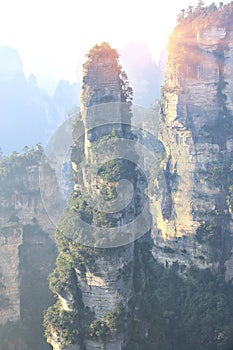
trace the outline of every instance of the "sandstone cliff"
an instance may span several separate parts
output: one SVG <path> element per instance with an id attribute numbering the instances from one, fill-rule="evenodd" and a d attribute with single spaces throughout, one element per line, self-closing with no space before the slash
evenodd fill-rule
<path id="1" fill-rule="evenodd" d="M 163 161 L 163 167 L 166 180 L 166 187 L 161 205 L 160 212 L 156 220 L 157 226 L 154 230 L 153 236 L 155 241 L 154 255 L 162 261 L 171 263 L 177 260 L 188 266 L 193 263 L 202 268 L 206 267 L 215 262 L 215 268 L 230 258 L 229 243 L 232 247 L 232 221 L 227 203 L 227 196 L 229 189 L 229 182 L 219 173 L 227 172 L 226 168 L 232 160 L 233 143 L 232 126 L 233 99 L 232 88 L 233 56 L 233 40 L 232 13 L 231 4 L 218 9 L 212 5 L 206 8 L 198 7 L 193 13 L 189 13 L 174 30 L 169 43 L 169 54 L 165 84 L 162 93 L 159 133 L 159 138 L 165 147 L 167 156 Z M 195 233 L 214 220 L 215 225 L 222 228 L 221 249 L 225 251 L 224 256 L 217 255 L 211 258 L 208 251 L 209 247 L 204 240 L 201 245 L 193 238 Z M 231 263 L 227 262 L 226 278 L 232 278 Z M 171 254 L 164 254 L 165 245 L 170 246 Z"/>
<path id="2" fill-rule="evenodd" d="M 114 153 L 120 150 L 113 146 L 115 142 L 121 138 L 128 141 L 132 138 L 130 127 L 131 90 L 128 84 L 127 76 L 122 70 L 119 64 L 117 52 L 110 47 L 106 42 L 99 46 L 95 45 L 90 52 L 83 70 L 83 84 L 81 116 L 75 123 L 73 132 L 74 142 L 72 149 L 72 161 L 75 178 L 75 190 L 71 197 L 69 209 L 65 210 L 59 226 L 57 240 L 60 252 L 57 262 L 57 266 L 50 280 L 51 289 L 58 295 L 59 302 L 49 309 L 45 318 L 46 334 L 54 349 L 109 349 L 121 350 L 129 338 L 128 334 L 129 303 L 133 296 L 134 248 L 133 237 L 122 243 L 120 237 L 124 237 L 121 226 L 129 222 L 140 206 L 138 202 L 136 207 L 136 197 L 131 201 L 128 207 L 109 212 L 95 202 L 97 198 L 103 196 L 105 201 L 114 200 L 116 193 L 116 186 L 122 174 L 127 172 L 138 191 L 138 199 L 141 195 L 143 202 L 143 186 L 139 185 L 137 177 L 132 178 L 132 173 L 138 170 L 127 160 L 120 160 Z M 64 323 L 64 317 L 71 321 L 73 317 L 75 327 Z M 61 260 L 70 265 L 62 272 Z M 66 274 L 65 283 L 58 283 L 64 274 Z M 60 313 L 58 322 L 61 326 L 57 326 L 55 317 Z M 113 229 L 119 227 L 118 232 L 114 234 Z M 121 198 L 121 207 L 126 199 Z M 81 321 L 78 316 L 80 312 L 83 316 Z M 91 206 L 90 198 L 95 200 Z M 96 174 L 95 167 L 99 170 Z"/>
<path id="3" fill-rule="evenodd" d="M 159 142 L 141 131 L 131 131 L 131 108 L 132 94 L 127 77 L 120 67 L 117 52 L 106 43 L 94 47 L 90 52 L 83 71 L 82 111 L 74 124 L 71 158 L 74 171 L 74 190 L 60 221 L 56 236 L 59 253 L 55 269 L 50 276 L 50 287 L 58 301 L 47 310 L 44 322 L 47 340 L 55 350 L 134 349 L 184 350 L 188 348 L 218 350 L 229 349 L 233 342 L 232 266 L 233 158 L 232 114 L 233 110 L 232 76 L 233 70 L 233 3 L 217 8 L 214 4 L 206 8 L 199 4 L 195 10 L 189 10 L 186 17 L 182 18 L 170 39 L 167 77 L 162 93 L 159 127 Z M 32 286 L 28 286 L 34 275 L 44 270 L 44 278 L 52 264 L 51 260 L 41 263 L 40 258 L 32 260 L 37 267 L 21 270 L 23 266 L 31 265 L 32 257 L 44 253 L 45 259 L 51 253 L 45 233 L 40 231 L 41 227 L 52 236 L 53 230 L 44 212 L 37 186 L 39 152 L 34 153 L 34 163 L 27 167 L 26 175 L 13 177 L 15 184 L 14 191 L 7 192 L 12 186 L 4 187 L 9 197 L 3 195 L 1 203 L 2 219 L 0 250 L 0 300 L 2 307 L 2 324 L 10 320 L 14 321 L 37 311 L 34 307 L 38 288 L 36 283 L 31 297 Z M 144 193 L 146 184 L 138 165 L 149 162 L 142 154 L 123 148 L 124 160 L 120 157 L 122 149 L 118 141 L 123 138 L 125 147 L 137 136 L 139 149 L 144 146 L 160 155 L 162 171 L 151 163 L 148 176 L 153 226 L 151 232 L 145 229 L 145 220 L 138 225 L 135 219 L 148 201 Z M 117 207 L 118 183 L 121 177 L 131 182 L 135 194 L 128 202 L 127 191 L 120 197 L 121 207 Z M 157 128 L 157 123 L 144 114 L 141 125 Z M 109 211 L 111 200 L 119 210 Z M 122 230 L 125 224 L 133 230 Z M 137 235 L 138 226 L 144 236 Z M 39 249 L 47 244 L 47 249 Z"/>
<path id="4" fill-rule="evenodd" d="M 159 139 L 165 148 L 166 154 L 161 163 L 164 177 L 162 182 L 160 176 L 150 176 L 150 207 L 153 218 L 153 227 L 147 241 L 138 241 L 135 247 L 136 272 L 134 278 L 135 306 L 133 310 L 132 325 L 135 332 L 127 349 L 201 349 L 228 350 L 232 348 L 233 340 L 231 328 L 233 321 L 230 310 L 232 306 L 231 302 L 233 273 L 232 268 L 232 194 L 233 164 L 232 141 L 233 136 L 232 93 L 232 35 L 233 3 L 217 8 L 215 3 L 205 8 L 200 1 L 195 10 L 191 7 L 182 16 L 170 39 L 166 81 L 162 90 L 159 126 Z"/>
<path id="5" fill-rule="evenodd" d="M 53 266 L 56 254 L 56 249 L 54 243 L 54 227 L 47 215 L 40 195 L 39 180 L 39 173 L 40 161 L 43 151 L 39 145 L 36 150 L 25 150 L 25 155 L 20 155 L 14 154 L 10 157 L 3 157 L 1 161 L 1 172 L 0 181 L 1 185 L 0 204 L 1 217 L 0 226 L 1 235 L 0 252 L 0 260 L 1 282 L 2 286 L 1 293 L 0 331 L 5 330 L 5 335 L 0 335 L 0 345 L 4 344 L 7 349 L 11 347 L 11 341 L 14 337 L 8 326 L 9 322 L 13 322 L 16 332 L 20 332 L 21 326 L 20 326 L 21 321 L 25 329 L 30 329 L 36 341 L 43 342 L 43 338 L 41 335 L 41 326 L 36 326 L 36 318 L 42 318 L 42 313 L 36 316 L 32 313 L 41 312 L 40 308 L 46 307 L 47 303 L 43 306 L 44 301 L 43 296 L 47 292 L 47 298 L 51 300 L 48 289 L 47 277 Z M 28 335 L 22 334 L 17 341 L 23 343 L 23 349 L 27 349 L 30 343 Z M 41 288 L 40 293 L 37 298 L 37 288 Z M 43 258 L 39 254 L 46 254 Z M 41 337 L 38 341 L 38 333 Z"/>

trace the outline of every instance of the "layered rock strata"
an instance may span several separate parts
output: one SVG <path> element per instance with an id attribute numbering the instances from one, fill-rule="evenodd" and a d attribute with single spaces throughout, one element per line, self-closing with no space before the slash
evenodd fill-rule
<path id="1" fill-rule="evenodd" d="M 71 156 L 74 172 L 75 184 L 71 202 L 71 208 L 65 212 L 59 229 L 62 240 L 67 240 L 69 247 L 69 252 L 60 249 L 60 258 L 64 253 L 67 259 L 70 254 L 72 260 L 70 270 L 74 277 L 72 289 L 64 285 L 59 289 L 53 288 L 57 283 L 57 276 L 52 286 L 52 290 L 58 295 L 59 301 L 54 307 L 48 310 L 45 320 L 48 339 L 54 349 L 86 349 L 90 350 L 99 349 L 120 350 L 125 346 L 129 338 L 130 302 L 133 296 L 134 254 L 134 237 L 133 233 L 125 240 L 124 231 L 121 227 L 131 222 L 140 210 L 145 201 L 144 189 L 146 184 L 140 178 L 140 170 L 127 158 L 122 160 L 122 150 L 113 143 L 123 139 L 126 143 L 133 139 L 130 125 L 132 92 L 126 75 L 122 70 L 119 64 L 117 52 L 106 43 L 94 47 L 90 52 L 83 71 L 83 86 L 81 115 L 75 123 L 73 133 L 74 143 Z M 53 321 L 53 316 L 58 309 L 68 313 L 78 312 L 79 307 L 83 310 L 88 310 L 89 320 L 77 321 L 78 334 L 71 339 L 67 339 L 65 335 L 65 324 L 60 332 Z M 131 182 L 135 193 L 129 204 L 123 194 L 120 200 L 121 209 L 108 212 L 98 205 L 98 200 L 88 204 L 90 197 L 96 199 L 102 196 L 106 202 L 116 199 L 116 187 L 121 176 Z M 84 231 L 82 223 L 76 226 L 75 235 L 71 221 L 76 222 L 78 216 L 87 224 Z M 118 233 L 114 235 L 112 229 L 119 227 Z M 57 275 L 61 273 L 61 267 L 57 267 Z M 84 260 L 80 265 L 81 255 Z M 138 157 L 133 157 L 136 163 Z M 79 252 L 78 258 L 75 250 Z M 86 324 L 86 330 L 83 329 Z"/>
<path id="2" fill-rule="evenodd" d="M 160 189 L 164 192 L 159 215 L 157 209 L 156 227 L 153 234 L 155 242 L 154 255 L 160 259 L 164 264 L 179 261 L 188 266 L 194 262 L 200 267 L 207 267 L 210 263 L 205 244 L 200 245 L 193 238 L 199 227 L 209 222 L 211 214 L 218 214 L 217 225 L 224 228 L 226 238 L 232 235 L 232 225 L 229 210 L 226 204 L 227 190 L 224 180 L 213 179 L 213 175 L 217 170 L 226 166 L 232 158 L 232 136 L 233 102 L 232 85 L 233 39 L 232 14 L 226 8 L 205 14 L 205 20 L 193 13 L 181 22 L 174 31 L 170 39 L 166 80 L 163 90 L 160 119 L 159 138 L 165 147 L 167 156 L 163 161 L 163 167 L 166 180 L 166 189 Z M 164 254 L 165 246 L 169 246 L 173 254 Z M 225 261 L 229 258 L 229 253 L 224 256 Z M 229 270 L 227 274 L 229 279 Z"/>
<path id="3" fill-rule="evenodd" d="M 1 177 L 1 185 L 0 208 L 1 211 L 0 224 L 1 237 L 0 242 L 0 261 L 1 281 L 3 288 L 1 291 L 1 310 L 0 325 L 4 325 L 9 321 L 18 321 L 22 312 L 20 302 L 21 298 L 20 287 L 22 270 L 23 272 L 25 267 L 20 266 L 20 248 L 24 243 L 24 229 L 27 225 L 31 225 L 33 234 L 33 225 L 37 225 L 49 235 L 50 239 L 54 240 L 55 230 L 54 226 L 49 219 L 46 212 L 40 195 L 39 176 L 40 161 L 43 151 L 39 145 L 37 150 L 33 150 L 22 156 L 16 155 L 6 161 L 6 165 L 2 161 L 2 165 L 8 173 L 4 176 L 4 171 Z M 40 238 L 33 237 L 35 244 L 40 244 Z"/>

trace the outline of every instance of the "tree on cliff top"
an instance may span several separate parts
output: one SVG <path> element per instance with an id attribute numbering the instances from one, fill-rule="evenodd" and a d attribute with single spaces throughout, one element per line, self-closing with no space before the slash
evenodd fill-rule
<path id="1" fill-rule="evenodd" d="M 105 42 L 104 42 L 100 45 L 96 44 L 89 52 L 86 56 L 88 59 L 92 59 L 94 57 L 98 57 L 109 56 L 113 58 L 111 59 L 116 59 L 117 61 L 119 60 L 119 56 L 117 50 L 112 48 L 111 47 L 109 43 Z"/>
<path id="2" fill-rule="evenodd" d="M 177 22 L 178 26 L 188 22 L 190 27 L 190 21 L 193 28 L 193 22 L 197 22 L 195 27 L 199 29 L 199 30 L 204 29 L 209 25 L 212 24 L 217 26 L 222 24 L 230 15 L 232 19 L 233 5 L 233 1 L 226 5 L 220 2 L 218 7 L 215 2 L 214 2 L 207 6 L 204 6 L 204 2 L 201 0 L 199 0 L 196 7 L 194 9 L 189 6 L 187 10 L 183 9 L 179 13 L 177 18 Z"/>
<path id="3" fill-rule="evenodd" d="M 121 95 L 121 102 L 125 102 L 131 104 L 133 99 L 133 91 L 131 87 L 130 86 L 128 77 L 126 73 L 122 68 L 122 67 L 119 62 L 119 55 L 117 51 L 117 50 L 112 48 L 109 43 L 105 42 L 103 42 L 103 43 L 99 45 L 97 44 L 92 48 L 86 56 L 88 58 L 87 62 L 83 65 L 84 69 L 88 70 L 89 66 L 94 62 L 98 61 L 102 61 L 105 58 L 110 58 L 112 62 L 116 65 L 118 70 L 119 80 L 121 87 L 122 92 Z"/>

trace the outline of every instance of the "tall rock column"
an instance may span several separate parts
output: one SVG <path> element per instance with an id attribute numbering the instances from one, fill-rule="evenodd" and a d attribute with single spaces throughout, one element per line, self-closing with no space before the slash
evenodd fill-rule
<path id="1" fill-rule="evenodd" d="M 133 295 L 134 253 L 134 237 L 124 240 L 124 225 L 131 222 L 140 210 L 144 200 L 143 193 L 145 186 L 139 180 L 139 169 L 127 158 L 118 156 L 117 141 L 121 139 L 129 141 L 133 138 L 130 126 L 132 91 L 128 84 L 127 76 L 122 70 L 118 60 L 118 54 L 106 43 L 94 46 L 90 52 L 83 73 L 83 90 L 81 98 L 82 105 L 81 114 L 75 123 L 73 132 L 74 142 L 71 157 L 74 171 L 75 189 L 71 197 L 69 208 L 65 211 L 61 220 L 57 235 L 57 239 L 60 252 L 57 262 L 57 266 L 50 280 L 51 289 L 58 295 L 58 303 L 48 310 L 45 319 L 45 323 L 47 338 L 52 345 L 54 349 L 81 349 L 92 350 L 96 349 L 119 350 L 124 348 L 129 338 L 129 327 L 131 316 L 130 301 Z M 118 200 L 117 184 L 122 179 L 130 180 L 135 194 L 128 203 L 124 195 L 120 197 L 118 210 L 108 211 L 108 204 Z M 102 197 L 106 206 L 106 211 L 98 201 L 98 197 Z M 115 228 L 119 228 L 116 235 Z M 81 127 L 83 131 L 80 136 Z"/>
<path id="2" fill-rule="evenodd" d="M 226 203 L 230 184 L 226 177 L 223 173 L 230 175 L 230 164 L 232 157 L 232 122 L 233 98 L 231 84 L 232 64 L 233 60 L 232 41 L 233 30 L 231 25 L 232 15 L 227 6 L 223 9 L 215 9 L 208 12 L 206 8 L 198 9 L 186 17 L 175 29 L 170 39 L 166 80 L 163 90 L 160 120 L 160 138 L 166 150 L 167 156 L 163 161 L 163 167 L 166 180 L 166 186 L 160 212 L 157 218 L 157 228 L 161 235 L 154 234 L 156 245 L 163 245 L 166 240 L 171 248 L 178 253 L 179 257 L 186 265 L 195 261 L 201 268 L 214 261 L 218 264 L 229 258 L 229 250 L 224 257 L 211 257 L 205 250 L 209 229 L 213 230 L 212 224 L 222 238 L 217 238 L 222 242 L 230 239 L 232 230 L 229 226 L 231 225 L 230 210 Z M 202 244 L 205 248 L 200 251 L 200 236 L 205 230 L 206 235 Z M 174 256 L 166 257 L 166 261 L 177 261 L 177 256 L 174 251 Z M 179 245 L 183 251 L 188 251 L 186 256 L 177 250 Z M 158 254 L 165 263 L 165 257 L 157 251 L 154 255 Z M 196 232 L 200 234 L 194 242 L 192 238 Z M 199 11 L 204 11 L 199 17 Z M 186 238 L 186 244 L 181 237 Z"/>

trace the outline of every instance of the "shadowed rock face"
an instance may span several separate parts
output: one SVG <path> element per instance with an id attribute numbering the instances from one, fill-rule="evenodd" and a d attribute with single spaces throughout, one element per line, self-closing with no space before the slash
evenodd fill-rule
<path id="1" fill-rule="evenodd" d="M 48 275 L 54 267 L 57 251 L 55 244 L 55 229 L 45 210 L 40 193 L 39 180 L 39 170 L 41 157 L 43 153 L 42 148 L 38 146 L 37 150 L 27 152 L 23 155 L 17 155 L 3 158 L 1 162 L 0 191 L 0 283 L 1 287 L 0 296 L 0 346 L 4 346 L 7 350 L 22 343 L 22 349 L 26 350 L 32 347 L 43 345 L 47 348 L 43 335 L 42 322 L 43 311 L 53 300 L 48 285 Z"/>

